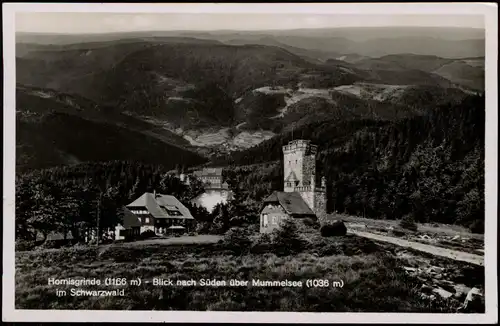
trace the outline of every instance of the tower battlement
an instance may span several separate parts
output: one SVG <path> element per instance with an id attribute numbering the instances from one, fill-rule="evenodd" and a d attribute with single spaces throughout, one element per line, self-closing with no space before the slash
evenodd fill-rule
<path id="1" fill-rule="evenodd" d="M 298 192 L 304 200 L 315 213 L 318 217 L 324 215 L 326 211 L 326 182 L 323 177 L 320 183 L 318 177 L 316 170 L 316 164 L 317 146 L 312 144 L 310 140 L 298 139 L 300 140 L 294 140 L 283 146 L 284 172 L 284 192 Z"/>
<path id="2" fill-rule="evenodd" d="M 291 153 L 294 152 L 305 152 L 305 155 L 316 155 L 317 151 L 317 146 L 312 144 L 311 144 L 310 140 L 293 140 L 288 143 L 288 144 L 283 146 L 282 149 L 285 154 Z"/>

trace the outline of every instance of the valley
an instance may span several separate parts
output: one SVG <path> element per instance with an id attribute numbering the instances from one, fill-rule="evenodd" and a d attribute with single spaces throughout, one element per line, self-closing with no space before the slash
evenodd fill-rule
<path id="1" fill-rule="evenodd" d="M 377 178 L 397 183 L 402 179 L 394 176 L 423 161 L 439 160 L 443 165 L 435 169 L 453 177 L 454 182 L 431 179 L 430 183 L 447 184 L 460 182 L 466 178 L 458 175 L 470 169 L 478 170 L 476 158 L 481 156 L 478 121 L 472 118 L 473 110 L 466 103 L 475 103 L 480 112 L 484 87 L 484 56 L 471 50 L 479 40 L 463 42 L 459 53 L 469 52 L 465 57 L 441 57 L 439 53 L 399 52 L 376 55 L 363 50 L 354 51 L 343 38 L 338 38 L 326 48 L 322 45 L 324 36 L 310 37 L 298 36 L 241 34 L 239 38 L 229 34 L 199 33 L 171 35 L 152 34 L 102 35 L 100 39 L 69 37 L 40 38 L 35 42 L 21 34 L 17 44 L 17 167 L 20 172 L 91 161 L 130 160 L 164 165 L 172 170 L 176 167 L 261 165 L 279 161 L 282 143 L 298 137 L 309 139 L 320 145 L 320 158 L 329 183 L 338 190 L 330 205 L 347 209 L 352 215 L 361 212 L 349 202 L 360 202 L 344 182 L 353 182 L 375 167 Z M 364 203 L 363 210 L 370 206 L 370 216 L 393 215 L 388 210 L 381 213 L 377 205 Z M 465 138 L 472 140 L 469 145 L 461 147 L 455 139 Z M 419 187 L 413 184 L 402 197 L 410 196 Z M 358 45 L 369 42 L 353 31 Z M 373 188 L 369 181 L 359 181 L 364 187 Z M 457 195 L 458 203 L 466 200 L 463 194 Z M 472 184 L 468 182 L 463 191 L 470 192 Z M 452 121 L 442 121 L 445 111 Z M 438 146 L 452 146 L 444 152 Z M 253 194 L 267 192 L 262 188 Z M 402 211 L 412 211 L 409 205 Z"/>

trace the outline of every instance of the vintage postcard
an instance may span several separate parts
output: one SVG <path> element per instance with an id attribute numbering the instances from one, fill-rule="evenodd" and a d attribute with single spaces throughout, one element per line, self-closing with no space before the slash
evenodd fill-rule
<path id="1" fill-rule="evenodd" d="M 193 4 L 10 4 L 3 4 L 4 91 L 3 250 L 3 321 L 73 321 L 349 323 L 398 322 L 443 323 L 494 323 L 498 321 L 497 264 L 497 4 L 479 3 Z"/>

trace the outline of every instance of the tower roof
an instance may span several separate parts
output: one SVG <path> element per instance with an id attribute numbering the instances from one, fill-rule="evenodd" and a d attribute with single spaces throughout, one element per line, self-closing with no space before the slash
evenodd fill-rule
<path id="1" fill-rule="evenodd" d="M 298 179 L 294 171 L 292 171 L 285 180 L 285 181 L 289 182 L 294 181 L 298 181 Z"/>

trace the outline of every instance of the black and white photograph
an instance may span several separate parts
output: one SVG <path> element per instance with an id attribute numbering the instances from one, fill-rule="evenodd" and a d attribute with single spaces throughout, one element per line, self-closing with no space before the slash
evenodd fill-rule
<path id="1" fill-rule="evenodd" d="M 3 321 L 157 321 L 308 322 L 443 321 L 498 322 L 497 263 L 497 6 L 488 3 L 408 4 L 61 4 L 4 4 L 4 42 Z"/>

